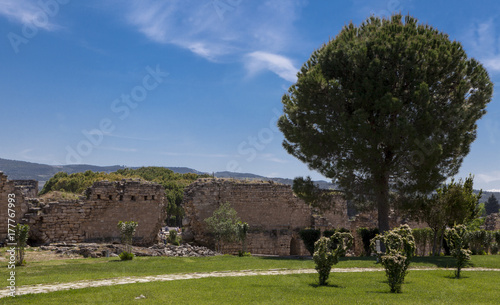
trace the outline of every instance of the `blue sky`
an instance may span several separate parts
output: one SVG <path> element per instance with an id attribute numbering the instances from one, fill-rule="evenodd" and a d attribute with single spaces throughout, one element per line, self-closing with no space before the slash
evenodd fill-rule
<path id="1" fill-rule="evenodd" d="M 399 0 L 303 1 L 199 0 L 143 1 L 121 0 L 80 1 L 74 0 L 0 0 L 0 90 L 2 94 L 0 117 L 0 157 L 49 164 L 83 163 L 101 165 L 156 166 L 185 166 L 208 172 L 227 170 L 290 178 L 301 175 L 310 175 L 315 179 L 325 179 L 285 152 L 281 145 L 283 137 L 274 124 L 282 110 L 281 97 L 295 80 L 297 71 L 314 50 L 333 37 L 350 21 L 358 24 L 372 14 L 385 17 L 394 12 L 408 13 L 450 35 L 451 39 L 460 41 L 469 55 L 478 59 L 486 66 L 494 83 L 498 83 L 500 74 L 500 3 L 496 1 L 431 1 Z M 500 189 L 500 103 L 496 94 L 478 125 L 478 136 L 457 177 L 475 174 L 475 188 Z"/>

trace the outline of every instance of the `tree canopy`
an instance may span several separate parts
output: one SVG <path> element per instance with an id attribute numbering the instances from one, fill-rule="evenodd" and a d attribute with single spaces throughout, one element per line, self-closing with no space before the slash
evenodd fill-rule
<path id="1" fill-rule="evenodd" d="M 493 87 L 487 72 L 479 62 L 472 58 L 468 58 L 460 43 L 449 39 L 448 35 L 428 25 L 421 24 L 414 17 L 397 14 L 388 19 L 370 17 L 359 26 L 350 23 L 333 39 L 314 52 L 298 73 L 298 80 L 283 97 L 284 113 L 277 123 L 285 138 L 283 145 L 287 152 L 304 162 L 312 169 L 333 180 L 348 197 L 358 202 L 372 202 L 377 206 L 379 227 L 381 231 L 389 230 L 390 191 L 409 197 L 418 194 L 426 194 L 434 190 L 448 177 L 455 175 L 476 136 L 476 121 L 485 114 L 485 107 L 491 99 Z"/>
<path id="2" fill-rule="evenodd" d="M 491 196 L 490 196 L 485 204 L 485 208 L 487 216 L 488 215 L 494 213 L 498 213 L 500 208 L 498 200 L 496 198 L 492 193 Z"/>

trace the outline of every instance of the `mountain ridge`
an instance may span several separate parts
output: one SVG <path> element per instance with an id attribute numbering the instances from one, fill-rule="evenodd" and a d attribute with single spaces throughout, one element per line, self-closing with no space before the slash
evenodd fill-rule
<path id="1" fill-rule="evenodd" d="M 129 168 L 136 169 L 141 167 L 129 167 L 120 165 L 102 166 L 83 164 L 61 165 L 51 165 L 22 161 L 12 160 L 0 158 L 0 171 L 2 171 L 8 176 L 10 180 L 28 180 L 30 179 L 39 181 L 40 189 L 45 183 L 49 179 L 58 172 L 64 171 L 70 174 L 89 170 L 108 173 L 117 171 L 119 169 Z M 276 177 L 267 177 L 249 173 L 241 173 L 225 171 L 209 173 L 202 172 L 188 167 L 165 167 L 177 173 L 181 173 L 210 174 L 218 178 L 229 178 L 255 180 L 266 180 L 289 185 L 293 185 L 293 179 Z M 327 189 L 335 189 L 336 185 L 330 182 L 322 180 L 314 181 L 320 188 Z M 480 201 L 486 201 L 492 193 L 500 201 L 500 192 L 484 191 Z M 496 189 L 492 191 L 498 191 Z"/>

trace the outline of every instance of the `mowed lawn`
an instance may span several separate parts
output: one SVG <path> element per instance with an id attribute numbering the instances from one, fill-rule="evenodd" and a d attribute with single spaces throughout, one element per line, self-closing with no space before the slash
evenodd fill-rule
<path id="1" fill-rule="evenodd" d="M 453 279 L 453 270 L 436 270 L 430 271 L 412 270 L 407 277 L 402 294 L 390 294 L 384 272 L 342 273 L 332 273 L 328 287 L 317 287 L 317 274 L 212 278 L 121 285 L 106 287 L 82 289 L 0 299 L 0 304 L 202 304 L 388 304 L 500 304 L 500 271 L 469 271 L 464 268 L 463 279 Z M 29 262 L 27 266 L 16 268 L 17 285 L 40 284 L 111 278 L 126 276 L 138 276 L 181 273 L 240 270 L 294 269 L 315 268 L 311 259 L 288 259 L 257 257 L 218 256 L 201 258 L 138 257 L 131 261 L 123 262 L 115 258 L 56 260 L 51 261 Z M 411 268 L 438 267 L 453 267 L 455 261 L 449 257 L 414 258 Z M 373 258 L 359 258 L 344 258 L 333 268 L 381 268 Z M 500 254 L 487 256 L 473 256 L 471 263 L 473 267 L 500 268 Z M 6 275 L 8 270 L 4 266 L 1 273 Z M 141 295 L 146 297 L 142 299 L 135 299 Z"/>
<path id="2" fill-rule="evenodd" d="M 413 271 L 409 273 L 401 294 L 391 294 L 383 272 L 349 273 L 332 273 L 329 286 L 317 287 L 317 278 L 315 274 L 275 276 L 259 276 L 197 279 L 122 285 L 54 292 L 48 294 L 26 295 L 7 299 L 0 299 L 3 304 L 497 304 L 500 299 L 500 273 L 491 271 L 487 272 L 471 271 L 464 273 L 464 278 L 458 280 L 449 277 L 453 274 L 449 271 Z"/>

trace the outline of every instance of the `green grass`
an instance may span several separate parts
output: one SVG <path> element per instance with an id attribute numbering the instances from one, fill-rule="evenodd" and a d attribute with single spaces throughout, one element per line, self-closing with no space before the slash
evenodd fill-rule
<path id="1" fill-rule="evenodd" d="M 290 269 L 315 268 L 312 260 L 276 258 L 264 257 L 250 257 L 218 256 L 216 257 L 196 257 L 190 258 L 168 257 L 136 257 L 131 261 L 122 261 L 118 258 L 76 259 L 30 262 L 25 266 L 16 268 L 17 286 L 24 285 L 69 282 L 83 280 L 91 280 L 130 276 L 140 276 L 179 273 L 204 272 L 234 270 L 254 270 L 279 269 L 283 268 Z M 423 258 L 415 258 L 410 268 L 431 267 L 454 267 L 454 259 L 450 257 L 425 257 Z M 333 268 L 382 268 L 379 264 L 375 264 L 375 258 L 357 257 L 344 258 Z M 500 255 L 472 256 L 472 267 L 500 268 Z M 0 276 L 4 277 L 9 272 L 5 264 L 1 269 Z"/>
<path id="2" fill-rule="evenodd" d="M 203 304 L 497 304 L 500 297 L 500 272 L 464 271 L 464 278 L 458 280 L 452 278 L 453 272 L 444 270 L 432 271 L 415 271 L 409 273 L 403 286 L 403 294 L 389 294 L 389 287 L 386 282 L 384 272 L 348 273 L 332 273 L 329 281 L 331 285 L 324 287 L 317 287 L 317 274 L 274 276 L 258 276 L 199 279 L 124 285 L 56 292 L 47 294 L 29 295 L 6 299 L 0 299 L 0 303 L 7 304 Z M 145 299 L 134 299 L 143 294 Z"/>

